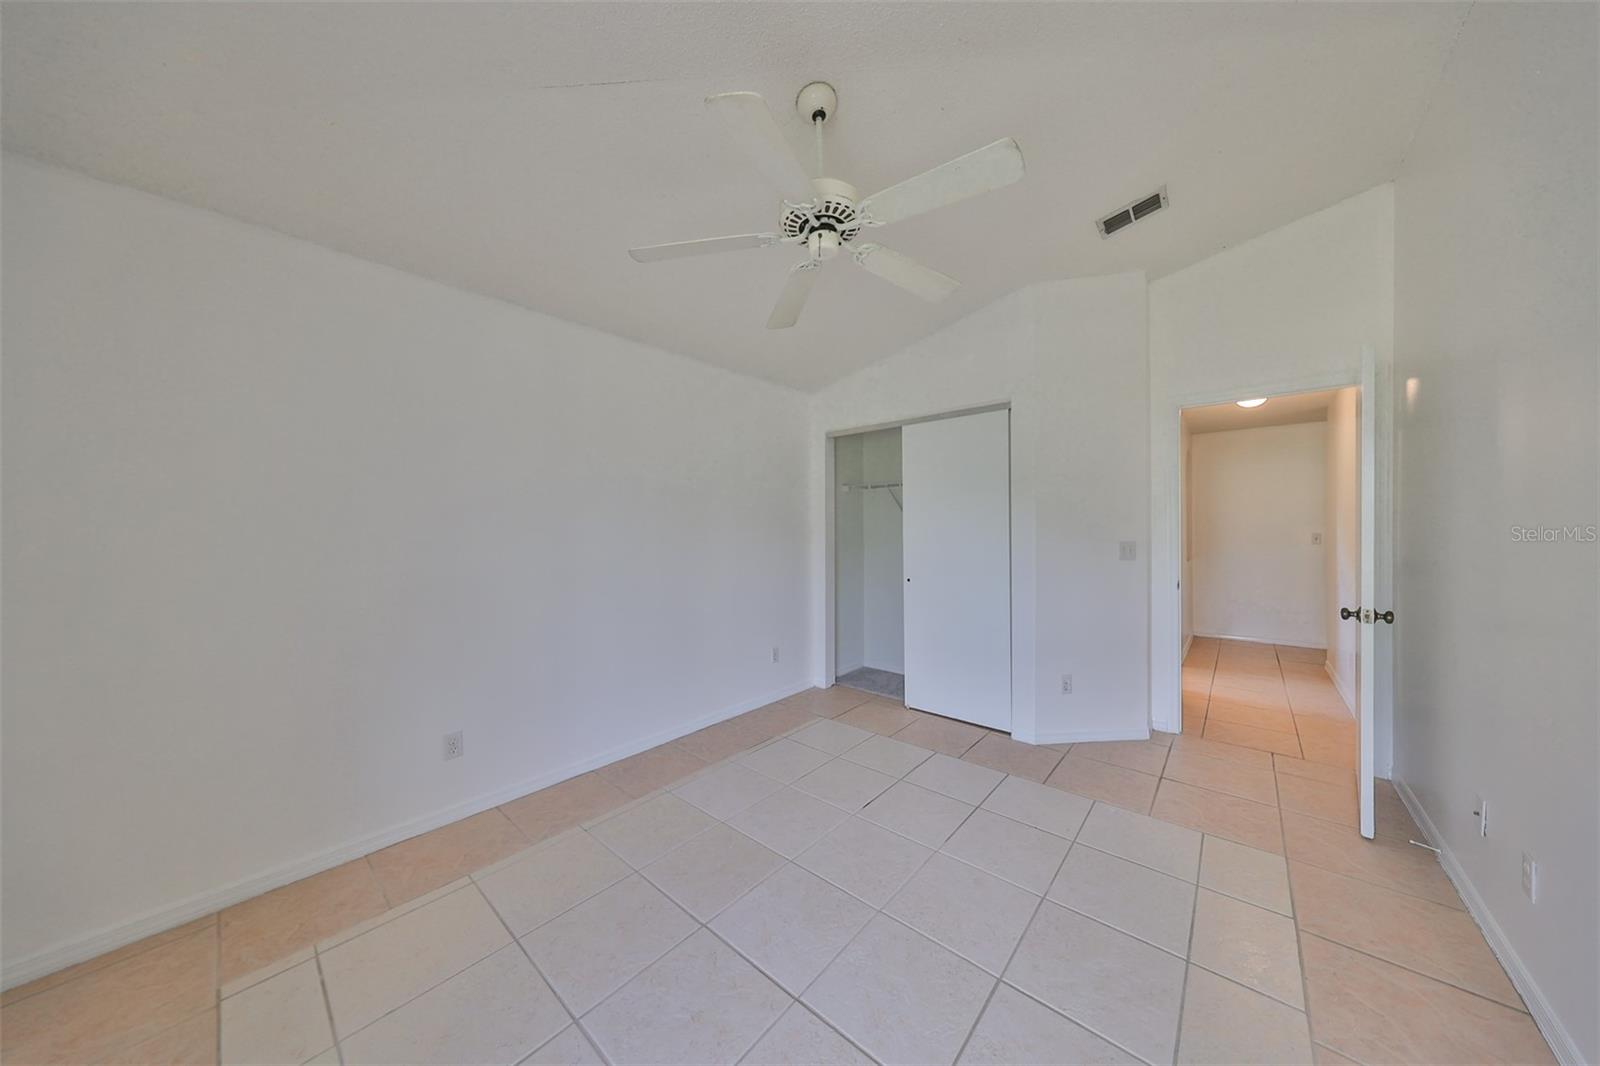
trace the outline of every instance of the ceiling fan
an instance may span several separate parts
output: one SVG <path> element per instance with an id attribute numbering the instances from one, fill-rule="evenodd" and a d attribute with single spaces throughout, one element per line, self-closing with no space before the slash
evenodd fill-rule
<path id="1" fill-rule="evenodd" d="M 783 197 L 778 231 L 716 237 L 633 248 L 629 253 L 636 262 L 646 262 L 778 245 L 804 246 L 808 258 L 792 268 L 767 322 L 768 330 L 794 326 L 808 297 L 818 266 L 851 245 L 851 259 L 865 270 L 924 299 L 938 302 L 958 288 L 960 282 L 875 242 L 855 243 L 862 233 L 1018 181 L 1024 173 L 1023 153 L 1014 138 L 1001 139 L 860 200 L 851 184 L 828 176 L 811 177 L 773 118 L 763 98 L 755 92 L 731 92 L 707 97 L 706 108 L 721 118 L 755 166 Z M 836 91 L 825 82 L 813 82 L 800 90 L 795 107 L 814 124 L 818 175 L 824 174 L 823 126 L 837 108 Z"/>

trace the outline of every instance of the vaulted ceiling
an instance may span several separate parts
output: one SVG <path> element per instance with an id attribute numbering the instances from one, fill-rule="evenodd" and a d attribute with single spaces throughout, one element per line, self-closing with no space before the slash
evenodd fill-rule
<path id="1" fill-rule="evenodd" d="M 814 389 L 860 368 L 1007 292 L 1037 281 L 1136 269 L 1159 276 L 1393 177 L 1436 83 L 1467 5 L 1426 3 L 932 4 L 9 3 L 0 10 L 5 148 L 226 214 L 366 258 L 798 388 Z M 701 106 L 706 94 L 745 88 L 763 93 L 797 150 L 808 151 L 810 129 L 791 103 L 802 84 L 821 77 L 837 86 L 841 108 L 829 128 L 829 171 L 868 193 L 1007 134 L 1022 143 L 1028 170 L 1021 184 L 878 231 L 873 237 L 965 282 L 947 302 L 929 306 L 840 260 L 827 265 L 797 328 L 766 332 L 764 319 L 797 252 L 787 247 L 641 266 L 627 258 L 628 246 L 773 228 L 779 203 Z M 1093 220 L 1165 184 L 1172 207 L 1104 241 Z"/>

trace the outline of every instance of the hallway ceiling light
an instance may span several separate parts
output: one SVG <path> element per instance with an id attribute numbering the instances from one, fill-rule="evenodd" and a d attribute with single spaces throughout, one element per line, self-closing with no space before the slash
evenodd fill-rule
<path id="1" fill-rule="evenodd" d="M 1258 407 L 1267 402 L 1265 398 L 1252 399 L 1236 401 L 1236 405 L 1242 408 L 1250 409 Z"/>

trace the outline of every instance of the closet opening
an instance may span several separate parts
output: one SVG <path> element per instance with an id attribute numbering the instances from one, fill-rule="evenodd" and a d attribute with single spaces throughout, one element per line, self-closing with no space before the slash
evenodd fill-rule
<path id="1" fill-rule="evenodd" d="M 897 427 L 836 438 L 835 447 L 836 501 L 836 539 L 835 658 L 837 683 L 901 702 L 905 702 L 903 521 L 904 499 L 901 469 L 901 429 Z"/>
<path id="2" fill-rule="evenodd" d="M 1010 541 L 1010 409 L 991 408 L 831 435 L 833 648 L 831 680 L 919 710 L 1008 732 L 1011 728 Z"/>

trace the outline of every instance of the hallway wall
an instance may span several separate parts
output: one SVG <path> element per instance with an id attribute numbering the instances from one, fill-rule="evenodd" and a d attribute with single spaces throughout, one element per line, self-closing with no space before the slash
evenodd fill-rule
<path id="1" fill-rule="evenodd" d="M 1325 544 L 1313 544 L 1313 534 L 1323 534 L 1326 526 L 1326 424 L 1313 422 L 1194 434 L 1190 439 L 1191 461 L 1192 624 L 1194 634 L 1318 648 L 1326 647 Z"/>

